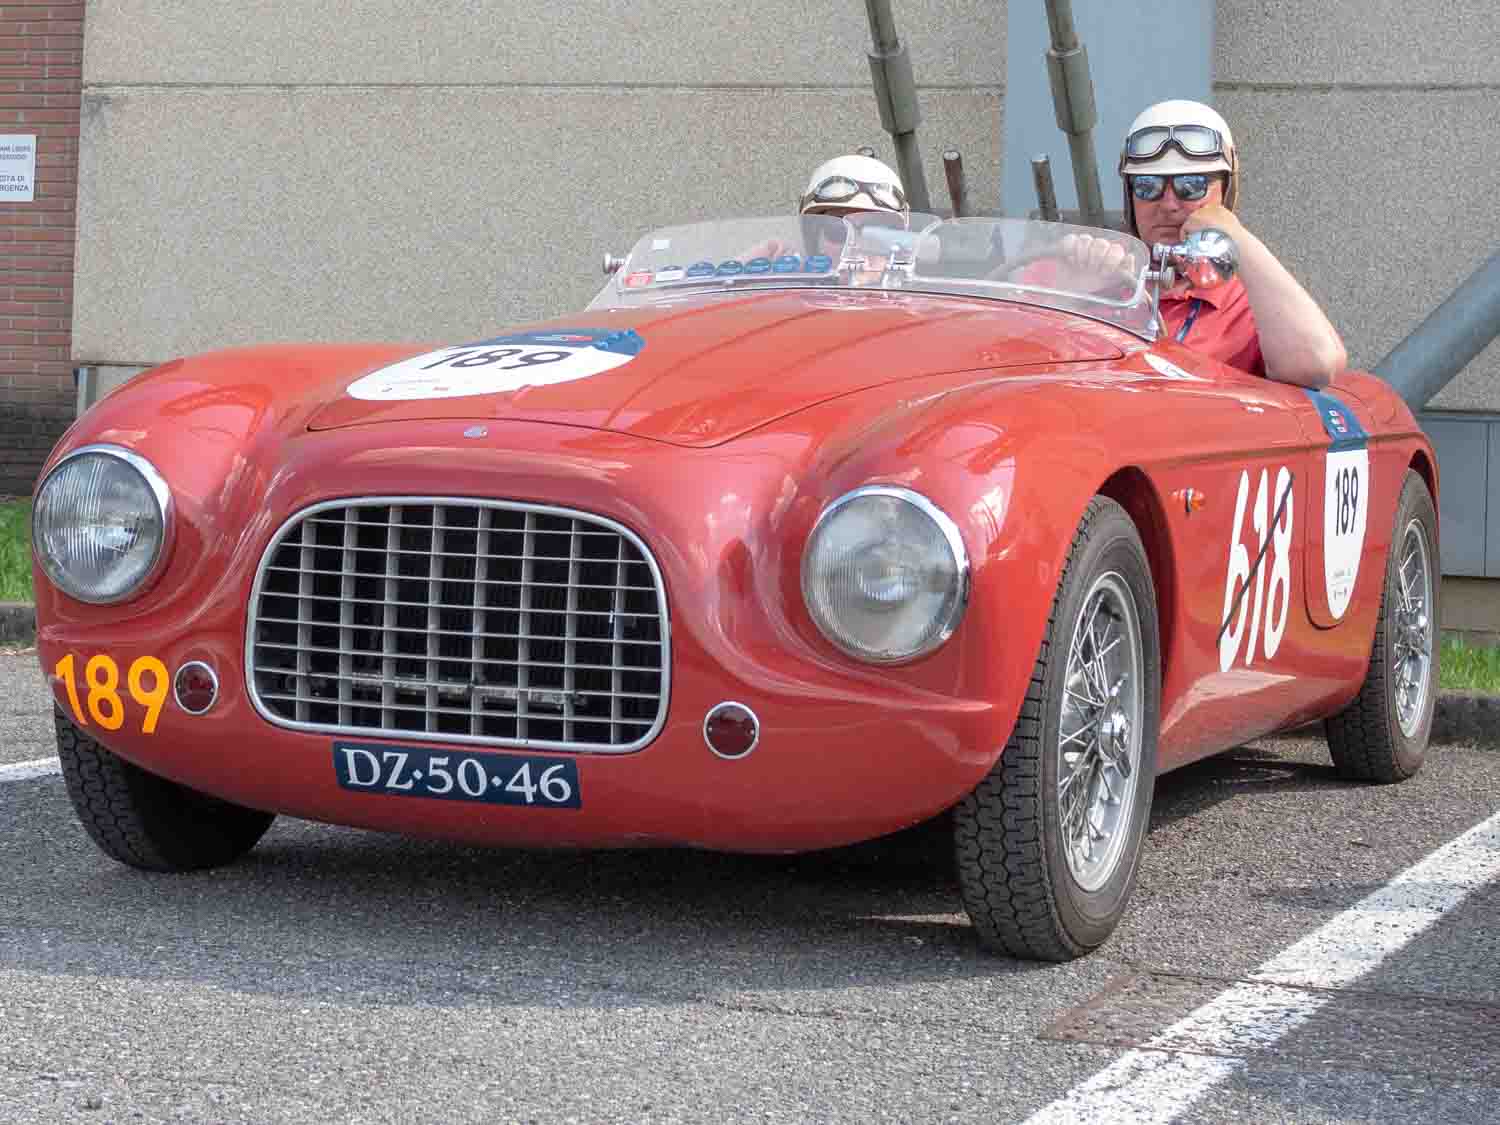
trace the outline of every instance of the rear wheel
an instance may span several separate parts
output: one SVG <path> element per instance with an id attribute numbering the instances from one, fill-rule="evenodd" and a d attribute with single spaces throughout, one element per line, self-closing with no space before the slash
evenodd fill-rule
<path id="1" fill-rule="evenodd" d="M 1437 519 L 1432 497 L 1421 475 L 1408 469 L 1399 503 L 1386 568 L 1380 611 L 1367 674 L 1358 696 L 1344 711 L 1326 721 L 1325 729 L 1333 761 L 1344 778 L 1393 783 L 1413 776 L 1422 766 L 1430 733 L 1439 674 Z"/>
<path id="2" fill-rule="evenodd" d="M 141 769 L 98 744 L 58 711 L 54 716 L 60 762 L 70 800 L 83 827 L 104 853 L 124 864 L 146 870 L 176 872 L 220 866 L 239 858 L 261 838 L 274 820 L 274 814 L 253 810 L 214 798 Z"/>
<path id="3" fill-rule="evenodd" d="M 953 812 L 961 895 L 983 946 L 1016 956 L 1057 961 L 1080 957 L 1105 941 L 1123 915 L 1133 889 L 1154 789 L 1160 689 L 1160 662 L 1156 607 L 1148 560 L 1132 520 L 1116 502 L 1096 496 L 1076 532 L 1022 710 L 1007 745 L 987 778 Z"/>

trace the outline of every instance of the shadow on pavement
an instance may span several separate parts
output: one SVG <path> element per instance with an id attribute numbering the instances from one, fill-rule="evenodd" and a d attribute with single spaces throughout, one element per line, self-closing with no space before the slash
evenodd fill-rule
<path id="1" fill-rule="evenodd" d="M 1364 784 L 1341 779 L 1331 763 L 1308 763 L 1284 757 L 1273 751 L 1253 746 L 1245 746 L 1178 769 L 1158 779 L 1153 806 L 1151 827 L 1153 831 L 1199 813 L 1223 802 L 1248 795 L 1358 788 Z"/>
<path id="2" fill-rule="evenodd" d="M 733 994 L 857 990 L 865 985 L 993 980 L 999 988 L 1065 989 L 1079 971 L 983 954 L 960 904 L 950 849 L 942 820 L 867 844 L 795 857 L 742 856 L 686 851 L 525 851 L 484 849 L 282 819 L 245 859 L 221 870 L 185 875 L 152 875 L 120 866 L 97 852 L 76 823 L 58 778 L 1 790 L 0 849 L 28 860 L 6 871 L 0 891 L 15 904 L 0 921 L 0 944 L 10 965 L 32 971 L 202 982 L 229 989 L 379 1004 L 418 989 L 424 1002 L 572 1006 L 672 1003 Z M 1158 782 L 1151 827 L 1157 829 L 1226 800 L 1262 792 L 1343 787 L 1330 766 L 1308 765 L 1247 747 L 1174 772 Z"/>

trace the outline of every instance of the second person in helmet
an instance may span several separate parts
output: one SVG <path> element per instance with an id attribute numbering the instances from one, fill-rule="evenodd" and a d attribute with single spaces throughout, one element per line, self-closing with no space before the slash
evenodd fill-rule
<path id="1" fill-rule="evenodd" d="M 798 214 L 805 217 L 826 216 L 840 218 L 858 231 L 870 226 L 907 228 L 911 210 L 899 177 L 886 163 L 872 157 L 849 153 L 827 160 L 814 169 L 798 202 Z M 837 261 L 842 249 L 842 242 L 832 240 L 828 224 L 804 223 L 804 247 L 787 246 L 775 239 L 759 245 L 748 252 L 751 256 L 801 252 L 826 255 Z"/>
<path id="2" fill-rule="evenodd" d="M 898 218 L 903 226 L 911 211 L 899 177 L 888 165 L 872 157 L 852 154 L 839 156 L 825 162 L 814 169 L 799 202 L 799 212 L 804 215 L 829 214 L 849 218 L 857 225 L 868 215 L 886 223 Z"/>
<path id="3" fill-rule="evenodd" d="M 870 227 L 909 227 L 910 207 L 898 175 L 885 163 L 872 157 L 851 153 L 833 158 L 815 168 L 799 201 L 799 213 L 804 216 L 828 215 L 841 218 L 858 232 Z M 884 258 L 866 253 L 868 268 L 856 276 L 861 279 L 875 279 L 884 267 Z M 825 239 L 816 251 L 836 257 L 843 247 Z"/>

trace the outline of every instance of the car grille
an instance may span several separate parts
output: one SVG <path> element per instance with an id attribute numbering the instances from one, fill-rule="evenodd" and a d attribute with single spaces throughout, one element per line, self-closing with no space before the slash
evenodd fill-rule
<path id="1" fill-rule="evenodd" d="M 253 701 L 267 720 L 296 729 L 465 742 L 495 742 L 556 749 L 626 752 L 648 743 L 664 721 L 669 682 L 668 621 L 659 570 L 641 540 L 613 521 L 575 511 L 508 502 L 379 498 L 319 504 L 294 516 L 276 536 L 262 559 L 252 597 L 246 650 Z"/>

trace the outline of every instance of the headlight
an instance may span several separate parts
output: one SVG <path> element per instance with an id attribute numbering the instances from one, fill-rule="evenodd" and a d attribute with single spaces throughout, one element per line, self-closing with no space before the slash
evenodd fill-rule
<path id="1" fill-rule="evenodd" d="M 73 452 L 52 469 L 36 493 L 33 508 L 33 551 L 49 579 L 70 597 L 97 605 L 122 601 L 140 591 L 166 557 L 171 517 L 170 493 L 163 479 L 147 460 L 128 450 L 112 445 L 88 445 Z"/>
<path id="2" fill-rule="evenodd" d="M 970 566 L 955 523 L 926 498 L 908 489 L 887 486 L 867 486 L 850 492 L 825 509 L 814 528 L 802 562 L 802 593 L 815 624 L 832 643 L 856 659 L 885 663 L 914 659 L 938 647 L 953 633 L 967 603 Z"/>

